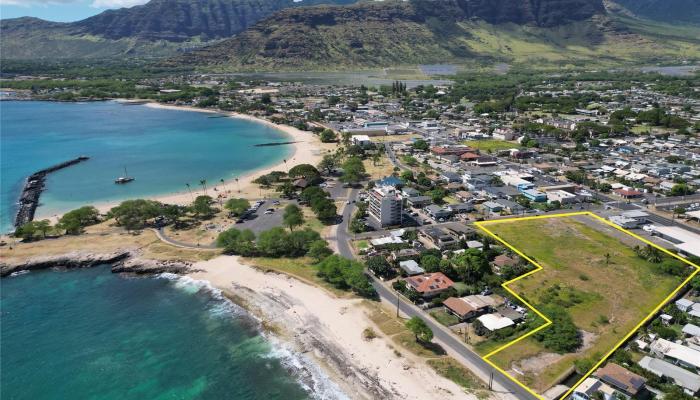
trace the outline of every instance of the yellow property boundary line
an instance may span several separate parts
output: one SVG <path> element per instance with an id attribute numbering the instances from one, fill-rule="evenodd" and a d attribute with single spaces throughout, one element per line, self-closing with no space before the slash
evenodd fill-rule
<path id="1" fill-rule="evenodd" d="M 504 289 L 524 304 L 545 321 L 545 324 L 502 346 L 482 357 L 485 361 L 538 399 L 545 400 L 545 398 L 534 391 L 488 359 L 493 355 L 519 342 L 552 324 L 553 322 L 507 286 L 512 283 L 531 275 L 543 269 L 543 267 L 523 253 L 488 229 L 485 225 L 540 219 L 546 219 L 579 216 L 589 216 L 630 236 L 694 267 L 695 271 L 667 297 L 649 314 L 627 334 L 587 372 L 560 398 L 564 399 L 573 393 L 575 389 L 646 323 L 670 300 L 675 297 L 682 288 L 686 286 L 691 279 L 700 272 L 699 266 L 625 229 L 618 226 L 591 212 L 579 212 L 503 219 L 475 222 L 476 226 L 536 267 L 535 269 L 529 272 L 502 284 Z"/>

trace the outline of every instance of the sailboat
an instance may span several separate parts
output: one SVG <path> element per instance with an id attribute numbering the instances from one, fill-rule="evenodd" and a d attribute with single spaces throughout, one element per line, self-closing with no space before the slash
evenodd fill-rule
<path id="1" fill-rule="evenodd" d="M 115 184 L 125 184 L 130 182 L 134 180 L 136 178 L 128 176 L 127 170 L 125 166 L 124 168 L 124 176 L 119 177 L 116 179 L 115 180 Z"/>

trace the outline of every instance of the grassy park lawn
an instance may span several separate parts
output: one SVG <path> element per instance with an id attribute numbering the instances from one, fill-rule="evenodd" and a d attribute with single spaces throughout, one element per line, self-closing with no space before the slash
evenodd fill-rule
<path id="1" fill-rule="evenodd" d="M 547 349 L 533 337 L 529 337 L 491 356 L 490 360 L 536 391 L 542 393 L 571 371 L 576 363 L 592 365 L 598 361 L 632 330 L 683 282 L 682 278 L 655 271 L 654 264 L 639 257 L 632 248 L 637 240 L 588 216 L 576 216 L 487 224 L 486 228 L 540 264 L 544 269 L 509 284 L 510 288 L 539 310 L 546 306 L 556 305 L 567 312 L 583 339 L 583 344 L 576 352 L 559 354 Z"/>
<path id="2" fill-rule="evenodd" d="M 498 151 L 521 147 L 519 143 L 515 142 L 489 139 L 487 140 L 469 140 L 464 142 L 465 145 L 475 148 L 483 152 L 496 152 Z"/>

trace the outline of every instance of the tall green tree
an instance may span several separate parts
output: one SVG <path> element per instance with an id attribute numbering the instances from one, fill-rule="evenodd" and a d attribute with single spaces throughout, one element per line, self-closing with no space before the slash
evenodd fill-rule
<path id="1" fill-rule="evenodd" d="M 353 184 L 359 182 L 364 176 L 366 172 L 364 165 L 361 159 L 358 157 L 353 156 L 348 158 L 342 165 L 343 170 L 343 174 L 340 179 L 344 182 Z"/>
<path id="2" fill-rule="evenodd" d="M 94 207 L 90 206 L 86 206 L 68 212 L 59 219 L 58 228 L 65 230 L 66 234 L 77 235 L 81 233 L 84 227 L 95 224 L 95 223 L 99 222 L 99 211 Z"/>
<path id="3" fill-rule="evenodd" d="M 418 317 L 413 317 L 406 321 L 405 326 L 413 333 L 416 340 L 420 342 L 426 343 L 430 342 L 433 338 L 433 333 L 429 326 L 425 322 L 424 320 Z"/>
<path id="4" fill-rule="evenodd" d="M 224 207 L 231 212 L 234 216 L 239 216 L 243 213 L 250 208 L 250 203 L 248 200 L 241 198 L 233 198 L 235 199 L 230 199 L 225 203 Z"/>
<path id="5" fill-rule="evenodd" d="M 209 196 L 205 195 L 201 195 L 196 197 L 191 207 L 191 209 L 197 217 L 202 218 L 208 218 L 212 216 L 217 210 L 212 207 L 213 199 Z"/>
<path id="6" fill-rule="evenodd" d="M 283 221 L 286 226 L 289 227 L 290 231 L 293 231 L 295 227 L 303 225 L 304 221 L 303 211 L 295 204 L 288 204 L 284 210 Z"/>

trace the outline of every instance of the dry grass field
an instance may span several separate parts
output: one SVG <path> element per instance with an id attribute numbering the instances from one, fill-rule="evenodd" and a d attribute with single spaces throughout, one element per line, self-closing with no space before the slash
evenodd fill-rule
<path id="1" fill-rule="evenodd" d="M 577 216 L 517 221 L 487 225 L 488 229 L 541 265 L 544 269 L 509 284 L 509 288 L 520 295 L 537 309 L 554 305 L 562 307 L 571 318 L 581 336 L 583 344 L 576 352 L 560 354 L 547 349 L 533 337 L 529 337 L 491 356 L 489 359 L 540 394 L 573 370 L 575 364 L 591 365 L 599 360 L 631 331 L 683 282 L 683 278 L 660 272 L 655 264 L 639 257 L 632 247 L 636 241 L 639 246 L 645 246 L 642 242 L 588 216 Z"/>

